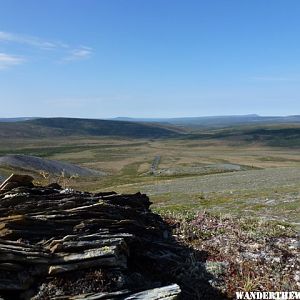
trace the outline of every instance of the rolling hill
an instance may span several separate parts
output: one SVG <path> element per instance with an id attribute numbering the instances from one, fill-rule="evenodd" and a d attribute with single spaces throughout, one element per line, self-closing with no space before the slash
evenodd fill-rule
<path id="1" fill-rule="evenodd" d="M 32 120 L 13 122 L 0 122 L 0 138 L 38 138 L 53 137 L 76 136 L 115 136 L 133 138 L 162 138 L 178 136 L 180 134 L 180 130 L 175 127 L 169 126 L 163 127 L 165 126 L 159 124 L 130 122 L 126 121 L 115 121 L 91 119 L 65 118 L 40 118 Z"/>
<path id="2" fill-rule="evenodd" d="M 198 140 L 217 140 L 252 143 L 259 143 L 271 146 L 300 146 L 300 125 L 297 121 L 300 117 L 295 116 L 293 117 L 260 117 L 255 115 L 247 116 L 207 117 L 206 122 L 207 126 L 199 126 L 199 118 L 195 118 L 196 125 L 193 128 L 192 121 L 189 117 L 185 126 L 183 120 L 177 124 L 174 120 L 170 123 L 165 123 L 153 122 L 110 120 L 87 119 L 71 118 L 41 118 L 22 121 L 10 122 L 0 122 L 0 139 L 29 138 L 47 138 L 85 136 L 104 137 L 141 138 L 147 139 L 168 138 L 174 138 Z"/>
<path id="3" fill-rule="evenodd" d="M 300 124 L 273 124 L 271 125 L 264 125 L 242 126 L 238 126 L 226 127 L 214 130 L 213 129 L 207 130 L 198 130 L 184 136 L 183 138 L 189 140 L 213 140 L 226 141 L 230 143 L 234 143 L 236 146 L 240 143 L 253 144 L 260 144 L 275 147 L 300 147 Z"/>
<path id="4" fill-rule="evenodd" d="M 17 117 L 15 118 L 0 118 L 0 122 L 18 122 L 30 120 L 36 119 L 36 117 Z"/>
<path id="5" fill-rule="evenodd" d="M 217 116 L 190 117 L 170 118 L 132 118 L 120 117 L 113 119 L 119 121 L 145 122 L 168 124 L 195 129 L 200 128 L 218 128 L 234 126 L 251 125 L 285 124 L 300 123 L 300 115 L 286 116 L 260 116 L 256 114 L 250 114 L 248 115 L 239 115 Z"/>

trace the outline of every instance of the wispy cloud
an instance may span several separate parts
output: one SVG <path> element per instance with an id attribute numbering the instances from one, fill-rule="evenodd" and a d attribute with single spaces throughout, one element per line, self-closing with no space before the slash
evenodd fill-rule
<path id="1" fill-rule="evenodd" d="M 81 46 L 81 47 L 74 49 L 70 51 L 69 55 L 64 58 L 64 61 L 69 61 L 84 60 L 90 58 L 92 54 L 93 50 L 92 48 L 84 46 Z"/>
<path id="2" fill-rule="evenodd" d="M 250 78 L 251 80 L 265 82 L 296 82 L 300 81 L 300 77 L 295 77 L 275 76 L 255 76 Z"/>
<path id="3" fill-rule="evenodd" d="M 17 56 L 4 53 L 0 53 L 0 69 L 4 69 L 21 64 L 25 61 L 22 57 Z"/>
<path id="4" fill-rule="evenodd" d="M 69 45 L 56 41 L 48 41 L 37 37 L 25 35 L 21 35 L 2 31 L 0 31 L 0 42 L 15 43 L 22 44 L 34 47 L 37 47 L 41 49 L 48 50 L 62 48 L 67 48 L 70 46 Z"/>
<path id="5" fill-rule="evenodd" d="M 60 41 L 48 40 L 43 39 L 35 36 L 16 34 L 10 32 L 0 31 L 0 43 L 4 47 L 11 44 L 20 44 L 25 46 L 29 48 L 37 48 L 41 51 L 49 51 L 51 50 L 59 56 L 61 57 L 59 60 L 66 62 L 82 60 L 90 58 L 93 52 L 92 47 L 71 45 Z"/>

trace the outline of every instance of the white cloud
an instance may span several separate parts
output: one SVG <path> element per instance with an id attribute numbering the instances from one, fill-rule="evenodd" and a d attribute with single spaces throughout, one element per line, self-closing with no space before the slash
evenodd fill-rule
<path id="1" fill-rule="evenodd" d="M 12 35 L 6 32 L 0 31 L 0 41 L 11 41 L 12 39 Z"/>
<path id="2" fill-rule="evenodd" d="M 70 47 L 60 42 L 52 41 L 48 41 L 32 36 L 22 35 L 10 33 L 8 32 L 0 31 L 0 42 L 14 43 L 23 44 L 30 46 L 37 47 L 41 49 L 49 50 L 54 49 L 65 47 Z"/>
<path id="3" fill-rule="evenodd" d="M 42 51 L 46 50 L 50 50 L 54 51 L 61 56 L 63 61 L 74 61 L 87 59 L 91 57 L 93 50 L 92 48 L 84 46 L 72 46 L 68 44 L 59 41 L 55 41 L 42 39 L 38 37 L 27 35 L 23 35 L 2 31 L 0 31 L 0 41 L 3 45 L 12 43 L 24 45 L 28 47 L 38 48 Z"/>
<path id="4" fill-rule="evenodd" d="M 15 66 L 21 64 L 25 61 L 24 59 L 18 56 L 8 54 L 4 53 L 0 53 L 0 69 L 4 69 Z"/>
<path id="5" fill-rule="evenodd" d="M 81 47 L 71 50 L 68 56 L 65 57 L 64 61 L 68 61 L 81 60 L 87 59 L 91 57 L 92 53 L 92 48 L 88 47 L 82 46 Z"/>

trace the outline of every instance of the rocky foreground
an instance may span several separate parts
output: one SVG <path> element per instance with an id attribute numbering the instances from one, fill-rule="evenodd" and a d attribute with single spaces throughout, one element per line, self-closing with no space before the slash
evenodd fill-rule
<path id="1" fill-rule="evenodd" d="M 211 278 L 204 267 L 195 266 L 195 259 L 203 259 L 201 250 L 197 253 L 174 239 L 170 225 L 149 209 L 151 203 L 145 194 L 120 195 L 113 192 L 95 194 L 65 189 L 56 184 L 43 187 L 31 185 L 31 177 L 14 176 L 0 188 L 0 298 L 7 299 L 175 299 L 224 299 L 222 295 L 208 283 Z M 193 272 L 193 268 L 197 268 L 197 273 Z"/>

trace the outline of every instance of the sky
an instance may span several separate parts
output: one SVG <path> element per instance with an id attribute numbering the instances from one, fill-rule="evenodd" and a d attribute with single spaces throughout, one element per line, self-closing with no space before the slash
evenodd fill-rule
<path id="1" fill-rule="evenodd" d="M 300 0 L 42 0 L 0 0 L 0 118 L 25 116 L 54 117 L 60 116 L 90 118 L 133 117 L 179 117 L 246 114 L 275 115 L 300 115 Z"/>

